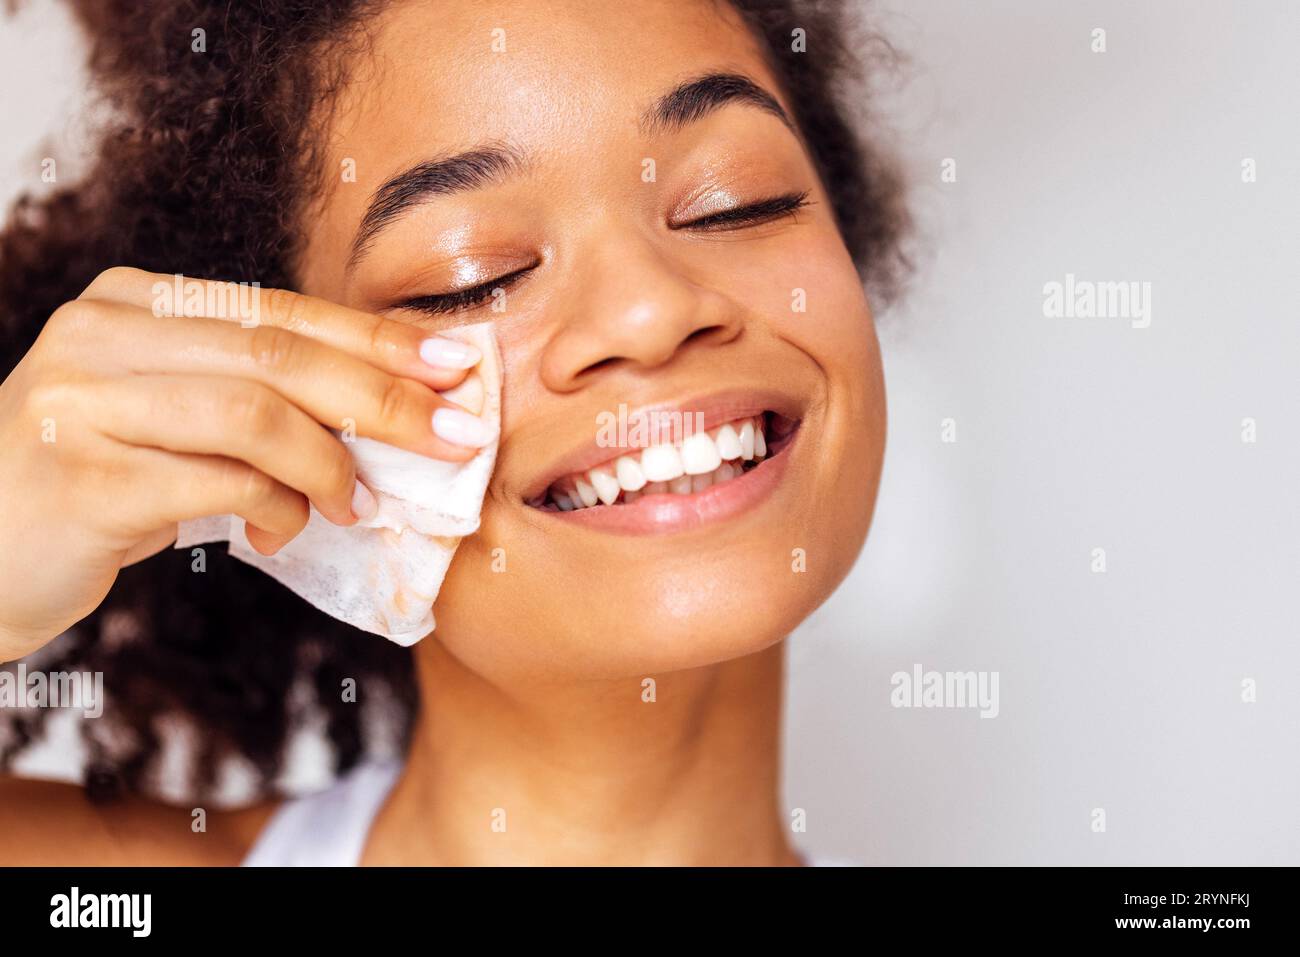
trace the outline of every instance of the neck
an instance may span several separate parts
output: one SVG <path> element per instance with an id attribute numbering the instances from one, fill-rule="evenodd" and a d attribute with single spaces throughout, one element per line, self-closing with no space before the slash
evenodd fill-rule
<path id="1" fill-rule="evenodd" d="M 787 841 L 789 817 L 779 807 L 779 745 L 784 643 L 741 659 L 657 677 L 652 697 L 640 678 L 504 689 L 468 671 L 431 638 L 416 656 L 422 703 L 404 773 L 373 826 L 363 863 L 474 865 L 783 865 L 800 863 Z"/>

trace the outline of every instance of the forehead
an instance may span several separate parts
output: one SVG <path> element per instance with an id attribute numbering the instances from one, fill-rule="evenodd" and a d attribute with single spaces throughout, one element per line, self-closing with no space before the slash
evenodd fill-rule
<path id="1" fill-rule="evenodd" d="M 364 25 L 363 42 L 352 46 L 344 84 L 324 120 L 327 170 L 351 159 L 358 184 L 375 186 L 400 170 L 431 155 L 505 140 L 542 160 L 573 154 L 592 154 L 615 141 L 637 136 L 640 115 L 658 95 L 688 76 L 716 68 L 743 72 L 780 96 L 757 43 L 734 10 L 722 0 L 643 0 L 613 4 L 605 0 L 488 0 L 470 3 L 453 0 L 401 0 Z M 354 194 L 349 206 L 361 204 Z"/>

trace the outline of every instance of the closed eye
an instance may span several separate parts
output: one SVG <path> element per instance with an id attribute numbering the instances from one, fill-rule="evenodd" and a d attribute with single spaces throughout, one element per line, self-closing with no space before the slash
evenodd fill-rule
<path id="1" fill-rule="evenodd" d="M 765 223 L 794 212 L 809 205 L 808 190 L 775 197 L 716 213 L 672 227 L 674 230 L 713 231 L 727 231 Z M 446 293 L 420 296 L 395 304 L 395 308 L 415 310 L 433 315 L 443 315 L 469 309 L 482 304 L 493 297 L 497 290 L 506 291 L 536 266 L 528 266 L 464 289 Z"/>
<path id="2" fill-rule="evenodd" d="M 474 286 L 448 293 L 419 296 L 396 304 L 395 308 L 416 310 L 434 315 L 441 315 L 455 312 L 482 304 L 494 296 L 499 289 L 504 292 L 535 267 L 529 266 L 489 280 Z"/>
<path id="3" fill-rule="evenodd" d="M 775 197 L 719 212 L 672 227 L 679 230 L 684 229 L 707 231 L 736 229 L 768 222 L 807 206 L 809 191 L 804 191 Z"/>

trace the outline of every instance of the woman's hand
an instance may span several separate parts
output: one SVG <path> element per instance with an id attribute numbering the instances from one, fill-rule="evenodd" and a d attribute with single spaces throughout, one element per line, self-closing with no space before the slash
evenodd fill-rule
<path id="1" fill-rule="evenodd" d="M 250 545 L 269 555 L 300 533 L 309 518 L 309 502 L 329 520 L 347 526 L 373 513 L 376 501 L 356 477 L 347 448 L 326 427 L 344 429 L 433 457 L 463 462 L 494 437 L 484 424 L 435 394 L 458 385 L 479 356 L 472 346 L 430 336 L 412 326 L 282 290 L 244 288 L 244 316 L 214 306 L 238 302 L 230 284 L 183 280 L 185 291 L 202 290 L 203 310 L 226 315 L 184 316 L 186 302 L 169 303 L 177 278 L 117 267 L 100 274 L 78 299 L 56 309 L 31 349 L 0 387 L 0 486 L 6 493 L 0 520 L 0 662 L 27 655 L 91 612 L 104 598 L 122 567 L 161 551 L 174 541 L 181 520 L 233 512 L 246 520 Z"/>

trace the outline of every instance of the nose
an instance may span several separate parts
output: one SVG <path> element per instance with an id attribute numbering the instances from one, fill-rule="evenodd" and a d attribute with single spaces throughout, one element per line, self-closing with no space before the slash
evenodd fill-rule
<path id="1" fill-rule="evenodd" d="M 607 246 L 596 263 L 587 258 L 584 272 L 572 282 L 571 291 L 560 299 L 570 304 L 542 357 L 541 376 L 545 385 L 556 393 L 579 389 L 597 370 L 624 364 L 650 370 L 667 364 L 684 349 L 723 344 L 736 338 L 742 330 L 742 313 L 737 303 L 725 294 L 698 284 L 667 254 L 647 242 L 620 243 L 616 252 Z"/>

